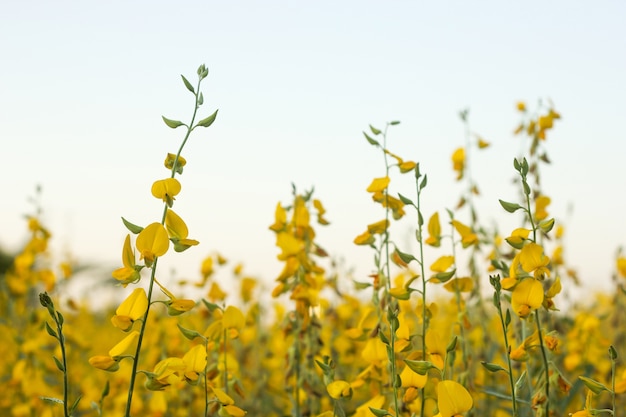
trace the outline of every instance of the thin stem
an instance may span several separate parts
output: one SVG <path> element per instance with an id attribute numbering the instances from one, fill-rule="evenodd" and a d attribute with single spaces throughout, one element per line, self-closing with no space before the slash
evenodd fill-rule
<path id="1" fill-rule="evenodd" d="M 64 413 L 65 417 L 70 417 L 68 406 L 68 394 L 69 386 L 68 382 L 67 365 L 65 345 L 65 338 L 62 331 L 62 325 L 55 316 L 55 321 L 56 321 L 59 339 L 61 349 L 63 365 L 64 369 L 63 373 L 64 395 L 64 402 L 63 400 L 64 408 Z"/>
<path id="2" fill-rule="evenodd" d="M 125 412 L 125 417 L 130 417 L 130 413 L 140 354 L 146 327 L 152 302 L 152 294 L 155 281 L 155 277 L 158 260 L 156 256 L 151 266 L 151 270 L 148 293 L 147 295 L 148 301 L 148 305 L 145 313 L 143 317 L 140 332 L 138 339 L 137 345 L 133 359 L 133 364 Z M 200 107 L 199 96 L 200 84 L 202 80 L 200 76 L 197 85 L 197 92 L 194 93 L 195 101 L 194 111 L 192 116 L 191 121 L 187 127 L 187 131 L 174 160 L 171 173 L 171 178 L 174 178 L 179 158 L 182 151 L 193 129 L 193 124 L 195 120 L 198 108 Z M 164 206 L 161 222 L 161 226 L 165 224 L 165 220 L 168 209 L 167 202 Z"/>
<path id="3" fill-rule="evenodd" d="M 540 343 L 545 374 L 546 381 L 545 382 L 545 392 L 546 400 L 545 415 L 549 417 L 549 406 L 550 402 L 549 397 L 550 389 L 549 376 L 549 366 L 546 349 L 544 344 L 542 331 L 541 328 L 540 317 L 539 310 L 535 310 L 536 322 L 537 329 Z"/>
<path id="4" fill-rule="evenodd" d="M 423 240 L 422 236 L 423 232 L 423 223 L 421 211 L 421 192 L 419 178 L 419 164 L 416 168 L 416 203 L 418 227 L 418 236 L 420 273 L 422 278 L 422 332 L 421 336 L 422 342 L 422 360 L 426 360 L 426 332 L 428 324 L 427 318 L 426 295 L 426 283 L 424 263 L 424 259 Z M 425 393 L 425 388 L 421 388 L 421 399 L 420 416 L 424 417 L 425 402 L 426 398 Z"/>
<path id="5" fill-rule="evenodd" d="M 397 315 L 395 309 L 395 302 L 390 294 L 391 286 L 389 243 L 389 218 L 388 189 L 384 189 L 385 213 L 385 218 L 387 226 L 384 234 L 385 262 L 385 273 L 386 277 L 385 281 L 386 293 L 386 307 L 388 311 L 389 324 L 390 328 L 390 361 L 391 381 L 393 393 L 395 415 L 399 416 L 398 392 L 396 384 L 396 377 L 397 373 L 395 355 L 396 328 L 395 324 L 397 319 Z M 386 152 L 383 152 L 385 165 L 386 175 L 388 178 L 390 169 Z M 384 150 L 386 149 L 387 131 L 390 123 L 387 123 L 383 135 L 383 142 Z"/>

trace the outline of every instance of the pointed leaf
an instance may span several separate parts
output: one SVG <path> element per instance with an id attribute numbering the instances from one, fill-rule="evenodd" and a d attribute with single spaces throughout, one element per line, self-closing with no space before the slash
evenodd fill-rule
<path id="1" fill-rule="evenodd" d="M 167 117 L 162 116 L 163 121 L 164 121 L 167 126 L 174 129 L 180 126 L 185 125 L 180 121 L 174 120 L 166 118 Z"/>
<path id="2" fill-rule="evenodd" d="M 140 226 L 138 226 L 128 221 L 124 218 L 122 217 L 123 224 L 125 225 L 125 226 L 131 233 L 136 234 L 140 233 L 144 228 Z"/>
<path id="3" fill-rule="evenodd" d="M 217 109 L 213 114 L 199 121 L 196 126 L 208 127 L 212 125 L 216 118 L 218 111 Z"/>
<path id="4" fill-rule="evenodd" d="M 379 135 L 381 132 L 382 131 L 376 128 L 371 125 L 369 125 L 371 132 L 375 135 Z"/>
<path id="5" fill-rule="evenodd" d="M 390 414 L 385 410 L 375 408 L 371 407 L 368 407 L 371 412 L 377 417 L 393 416 Z"/>
<path id="6" fill-rule="evenodd" d="M 518 204 L 514 203 L 507 202 L 502 200 L 499 200 L 499 201 L 501 205 L 507 212 L 512 213 L 520 209 L 524 208 Z"/>
<path id="7" fill-rule="evenodd" d="M 415 205 L 412 200 L 406 197 L 399 193 L 398 194 L 399 199 L 405 204 L 408 205 L 416 206 Z"/>
<path id="8" fill-rule="evenodd" d="M 57 359 L 54 355 L 53 358 L 57 367 L 61 372 L 65 372 L 65 368 L 58 358 Z"/>
<path id="9" fill-rule="evenodd" d="M 182 79 L 187 89 L 191 92 L 195 94 L 195 90 L 191 83 L 181 74 Z"/>
<path id="10" fill-rule="evenodd" d="M 69 412 L 70 416 L 71 416 L 77 407 L 82 397 L 82 395 L 79 395 L 71 406 L 69 410 Z"/>
<path id="11" fill-rule="evenodd" d="M 506 369 L 499 365 L 493 363 L 489 363 L 484 361 L 481 361 L 481 364 L 489 371 L 493 373 L 495 372 L 502 371 L 503 371 L 507 373 L 509 372 Z"/>
<path id="12" fill-rule="evenodd" d="M 45 322 L 45 325 L 47 333 L 51 336 L 57 339 L 58 339 L 58 335 L 57 334 L 51 327 L 48 323 L 49 322 Z"/>
<path id="13" fill-rule="evenodd" d="M 376 146 L 380 146 L 378 141 L 377 141 L 369 136 L 367 133 L 363 132 L 364 135 L 368 142 L 372 145 Z"/>

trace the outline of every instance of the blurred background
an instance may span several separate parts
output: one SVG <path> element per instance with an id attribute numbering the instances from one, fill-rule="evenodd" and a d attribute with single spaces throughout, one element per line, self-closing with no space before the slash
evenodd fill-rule
<path id="1" fill-rule="evenodd" d="M 43 221 L 53 233 L 53 252 L 99 268 L 84 271 L 86 285 L 75 291 L 93 291 L 93 282 L 110 277 L 110 270 L 121 266 L 121 250 L 126 231 L 119 217 L 144 225 L 160 219 L 163 205 L 149 194 L 153 182 L 169 175 L 162 163 L 167 152 L 176 153 L 184 132 L 165 127 L 160 116 L 188 121 L 194 101 L 179 77 L 182 73 L 195 84 L 197 67 L 204 62 L 211 71 L 204 83 L 203 117 L 220 108 L 215 125 L 194 132 L 182 155 L 188 160 L 174 208 L 201 246 L 164 258 L 162 281 L 184 278 L 197 281 L 202 258 L 217 252 L 270 284 L 280 271 L 272 225 L 276 203 L 290 200 L 292 183 L 301 191 L 315 187 L 315 196 L 324 203 L 330 225 L 318 230 L 318 241 L 356 280 L 365 280 L 373 267 L 371 250 L 353 245 L 353 238 L 385 215 L 365 191 L 372 178 L 385 175 L 382 157 L 361 134 L 371 124 L 382 129 L 389 120 L 402 121 L 389 131 L 388 146 L 396 155 L 418 162 L 430 181 L 422 197 L 425 217 L 437 210 L 445 224 L 445 208 L 455 207 L 464 186 L 455 182 L 451 153 L 467 141 L 459 112 L 469 108 L 469 129 L 491 143 L 490 148 L 472 154 L 471 171 L 483 194 L 475 201 L 481 221 L 507 235 L 521 220 L 502 211 L 497 199 L 515 201 L 518 195 L 512 162 L 529 145 L 512 134 L 521 119 L 515 103 L 525 101 L 530 111 L 551 102 L 562 116 L 543 144 L 553 164 L 542 170 L 543 191 L 553 199 L 547 211 L 566 227 L 565 257 L 577 270 L 585 289 L 609 289 L 616 249 L 626 241 L 623 159 L 626 151 L 623 129 L 626 63 L 626 3 L 615 1 L 583 2 L 572 1 L 478 2 L 345 1 L 341 2 L 240 1 L 114 2 L 32 1 L 7 3 L 0 18 L 0 135 L 4 167 L 0 247 L 6 254 L 18 251 L 28 237 L 23 215 L 33 213 L 37 185 Z M 391 191 L 413 196 L 411 179 L 392 179 Z M 412 220 L 396 234 L 395 241 L 410 249 Z"/>

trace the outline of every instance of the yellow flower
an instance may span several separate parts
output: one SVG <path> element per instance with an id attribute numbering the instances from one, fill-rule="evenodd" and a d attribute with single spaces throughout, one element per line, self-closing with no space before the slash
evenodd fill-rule
<path id="1" fill-rule="evenodd" d="M 204 373 L 207 363 L 207 353 L 204 345 L 199 344 L 195 346 L 184 355 L 182 359 L 185 366 L 184 379 L 191 384 L 197 384 L 199 374 Z"/>
<path id="2" fill-rule="evenodd" d="M 455 228 L 461 237 L 461 241 L 463 248 L 467 248 L 469 246 L 478 244 L 478 239 L 477 235 L 472 232 L 471 228 L 456 220 L 452 220 L 452 224 Z"/>
<path id="3" fill-rule="evenodd" d="M 119 268 L 112 272 L 112 277 L 118 280 L 125 286 L 131 283 L 135 283 L 139 281 L 141 277 L 135 262 L 135 255 L 130 243 L 130 235 L 127 235 L 123 248 L 122 259 L 123 267 Z"/>
<path id="4" fill-rule="evenodd" d="M 176 160 L 176 155 L 172 154 L 173 153 L 168 153 L 166 158 L 164 162 L 164 164 L 167 169 L 173 169 L 175 160 Z M 177 174 L 182 174 L 183 170 L 183 168 L 186 164 L 186 159 L 181 156 L 179 156 L 176 164 L 176 168 L 175 172 L 179 173 Z"/>
<path id="5" fill-rule="evenodd" d="M 548 213 L 545 208 L 551 203 L 550 197 L 543 195 L 540 196 L 535 199 L 535 216 L 537 220 L 542 220 L 548 218 Z"/>
<path id="6" fill-rule="evenodd" d="M 110 350 L 108 356 L 102 355 L 91 357 L 89 360 L 90 365 L 99 369 L 111 372 L 116 372 L 119 368 L 119 361 L 125 357 L 132 356 L 134 353 L 134 348 L 139 337 L 139 332 L 133 331 Z"/>
<path id="7" fill-rule="evenodd" d="M 379 178 L 375 178 L 372 182 L 368 187 L 366 191 L 369 192 L 375 193 L 376 192 L 381 192 L 385 190 L 390 182 L 390 178 L 387 176 L 385 177 Z"/>
<path id="8" fill-rule="evenodd" d="M 361 354 L 364 360 L 370 363 L 377 362 L 379 363 L 387 360 L 387 352 L 385 344 L 377 337 L 367 339 L 366 345 Z"/>
<path id="9" fill-rule="evenodd" d="M 181 217 L 176 214 L 173 210 L 168 210 L 166 214 L 165 224 L 171 240 L 174 244 L 174 250 L 177 252 L 181 252 L 189 248 L 190 246 L 194 246 L 199 244 L 198 240 L 188 239 L 188 230 L 187 226 Z"/>
<path id="10" fill-rule="evenodd" d="M 526 278 L 519 282 L 515 287 L 512 294 L 511 303 L 514 311 L 520 318 L 526 318 L 534 310 L 541 306 L 543 302 L 544 296 L 543 286 L 542 286 L 541 282 L 531 278 Z"/>
<path id="11" fill-rule="evenodd" d="M 339 399 L 343 397 L 350 397 L 352 394 L 352 389 L 349 383 L 343 380 L 334 381 L 327 385 L 327 391 L 331 398 L 335 399 Z"/>
<path id="12" fill-rule="evenodd" d="M 170 208 L 173 204 L 174 198 L 181 190 L 181 184 L 177 179 L 173 178 L 166 178 L 168 179 L 158 180 L 153 183 L 151 190 L 153 196 L 164 201 Z"/>
<path id="13" fill-rule="evenodd" d="M 453 168 L 457 173 L 457 180 L 461 180 L 463 178 L 465 163 L 465 151 L 462 147 L 455 150 L 452 156 Z"/>
<path id="14" fill-rule="evenodd" d="M 516 103 L 516 106 L 518 111 L 522 112 L 526 111 L 526 106 L 524 102 L 522 101 L 520 101 Z"/>
<path id="15" fill-rule="evenodd" d="M 616 264 L 617 270 L 619 274 L 620 275 L 625 278 L 626 278 L 626 257 L 621 256 L 617 259 Z"/>
<path id="16" fill-rule="evenodd" d="M 540 279 L 545 275 L 547 276 L 551 275 L 547 266 L 550 261 L 549 257 L 544 254 L 542 246 L 539 245 L 533 242 L 524 246 L 519 254 L 519 261 L 522 268 L 525 272 L 530 273 L 534 271 L 534 277 Z"/>
<path id="17" fill-rule="evenodd" d="M 411 387 L 422 388 L 425 386 L 428 379 L 428 375 L 421 375 L 416 372 L 412 370 L 406 365 L 400 375 L 400 376 L 403 388 L 407 388 Z"/>
<path id="18" fill-rule="evenodd" d="M 444 272 L 446 272 L 454 263 L 454 257 L 452 256 L 446 255 L 448 256 L 442 256 L 437 259 L 430 267 L 431 271 L 439 273 Z"/>
<path id="19" fill-rule="evenodd" d="M 439 412 L 435 417 L 453 417 L 470 410 L 473 406 L 473 400 L 467 389 L 457 382 L 448 380 L 445 380 L 438 383 L 437 388 L 437 392 L 438 396 L 437 400 Z"/>
<path id="20" fill-rule="evenodd" d="M 169 241 L 166 229 L 159 223 L 156 222 L 149 225 L 139 233 L 136 242 L 136 246 L 141 255 L 141 259 L 144 259 L 146 266 L 151 266 L 155 259 L 156 258 L 165 254 L 169 247 Z"/>
<path id="21" fill-rule="evenodd" d="M 430 218 L 428 224 L 428 229 L 429 237 L 423 242 L 429 245 L 435 247 L 439 247 L 441 242 L 441 229 L 438 212 L 435 212 Z"/>
<path id="22" fill-rule="evenodd" d="M 116 310 L 116 314 L 111 320 L 114 326 L 119 328 L 124 331 L 128 331 L 132 328 L 133 322 L 144 315 L 148 305 L 148 300 L 144 288 L 137 288 L 124 300 Z"/>
<path id="23" fill-rule="evenodd" d="M 370 224 L 367 226 L 369 234 L 381 234 L 385 232 L 389 226 L 389 221 L 385 219 L 372 224 Z"/>
<path id="24" fill-rule="evenodd" d="M 365 232 L 355 238 L 353 242 L 357 245 L 370 245 L 375 242 L 375 238 L 371 234 L 369 231 L 365 231 Z"/>

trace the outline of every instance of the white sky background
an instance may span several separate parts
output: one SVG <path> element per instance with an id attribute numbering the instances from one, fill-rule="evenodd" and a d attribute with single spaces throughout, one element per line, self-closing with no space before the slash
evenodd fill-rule
<path id="1" fill-rule="evenodd" d="M 220 108 L 215 125 L 195 132 L 183 153 L 188 163 L 180 180 L 184 188 L 174 207 L 201 245 L 182 254 L 168 254 L 161 266 L 176 268 L 178 277 L 197 279 L 201 259 L 216 249 L 232 261 L 243 261 L 247 272 L 271 282 L 280 271 L 274 235 L 269 229 L 277 201 L 288 202 L 292 181 L 301 190 L 315 186 L 316 196 L 324 202 L 331 225 L 318 231 L 320 245 L 355 269 L 355 277 L 363 280 L 373 267 L 371 250 L 353 245 L 353 238 L 384 215 L 365 190 L 372 178 L 385 174 L 381 156 L 361 135 L 370 123 L 379 127 L 394 119 L 403 122 L 390 131 L 388 147 L 403 158 L 418 161 L 430 180 L 422 201 L 426 218 L 436 209 L 445 222 L 445 207 L 454 207 L 462 187 L 455 183 L 449 155 L 466 141 L 458 111 L 469 107 L 471 129 L 492 143 L 492 148 L 472 155 L 472 174 L 484 194 L 477 202 L 482 220 L 494 218 L 505 236 L 519 222 L 501 209 L 496 199 L 516 200 L 512 162 L 522 146 L 512 132 L 520 119 L 514 102 L 524 99 L 532 110 L 539 99 L 551 99 L 563 117 L 549 134 L 546 148 L 554 164 L 543 171 L 544 191 L 554 199 L 549 213 L 567 224 L 566 255 L 588 288 L 609 288 L 616 247 L 626 242 L 623 158 L 626 152 L 623 124 L 626 92 L 626 3 L 617 0 L 594 2 L 556 1 L 501 2 L 249 1 L 126 2 L 30 1 L 6 3 L 0 16 L 0 131 L 4 168 L 0 245 L 14 251 L 27 238 L 22 215 L 32 210 L 26 199 L 42 184 L 44 219 L 54 234 L 54 247 L 59 253 L 68 248 L 77 260 L 119 267 L 125 230 L 120 215 L 140 225 L 160 220 L 162 205 L 149 194 L 152 182 L 169 174 L 161 164 L 167 152 L 176 152 L 184 131 L 166 128 L 159 116 L 188 120 L 193 104 L 179 77 L 183 73 L 195 84 L 195 70 L 203 62 L 211 71 L 203 86 L 205 101 L 202 117 Z M 395 177 L 391 190 L 413 196 L 412 182 Z M 406 245 L 409 227 L 396 233 L 396 242 Z M 457 219 L 468 221 L 468 211 L 461 211 Z"/>

